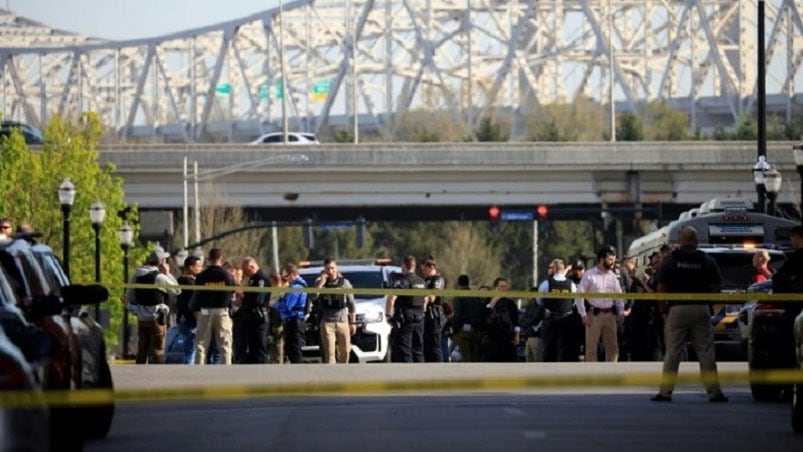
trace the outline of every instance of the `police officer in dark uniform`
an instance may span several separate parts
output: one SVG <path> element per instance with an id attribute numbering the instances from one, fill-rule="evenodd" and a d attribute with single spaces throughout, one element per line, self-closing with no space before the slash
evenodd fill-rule
<path id="1" fill-rule="evenodd" d="M 424 304 L 425 300 L 423 296 L 403 295 L 393 295 L 388 296 L 385 312 L 386 316 L 393 327 L 392 335 L 393 339 L 392 358 L 393 362 L 424 362 L 423 343 L 424 317 Z M 415 273 L 416 265 L 416 260 L 414 256 L 406 256 L 402 262 L 402 275 L 393 279 L 391 287 L 399 289 L 424 289 L 426 285 L 425 280 Z"/>
<path id="2" fill-rule="evenodd" d="M 253 292 L 249 291 L 244 293 L 239 310 L 235 313 L 234 320 L 236 326 L 235 331 L 239 331 L 239 340 L 234 341 L 235 346 L 234 355 L 240 364 L 262 364 L 268 362 L 267 339 L 269 327 L 268 318 L 268 292 Z M 241 266 L 244 276 L 248 277 L 247 286 L 255 288 L 271 287 L 267 275 L 261 270 L 254 257 L 245 257 L 241 262 Z"/>
<path id="3" fill-rule="evenodd" d="M 773 293 L 803 293 L 803 226 L 796 225 L 790 229 L 789 237 L 794 251 L 772 277 L 772 285 Z M 777 365 L 781 368 L 797 368 L 797 362 L 794 332 L 795 320 L 801 311 L 801 301 L 786 300 L 780 305 L 783 309 L 778 329 L 780 336 L 774 346 L 782 359 Z M 791 386 L 785 388 L 781 399 L 792 397 Z M 803 397 L 803 393 L 798 388 L 798 398 Z"/>
<path id="4" fill-rule="evenodd" d="M 547 296 L 538 300 L 544 308 L 544 317 L 542 329 L 542 336 L 544 351 L 544 362 L 566 362 L 579 361 L 578 348 L 574 326 L 572 322 L 572 318 L 574 299 L 570 298 L 551 298 Z M 567 294 L 576 292 L 576 284 L 565 276 L 565 262 L 561 259 L 554 259 L 551 264 L 554 270 L 552 274 L 539 286 L 539 292 Z"/>
<path id="5" fill-rule="evenodd" d="M 195 364 L 206 364 L 206 352 L 208 351 L 213 337 L 220 353 L 220 361 L 224 364 L 232 364 L 232 321 L 229 315 L 229 305 L 233 291 L 211 290 L 196 290 L 190 302 L 190 307 L 196 314 L 197 323 Z M 213 247 L 209 252 L 207 268 L 196 276 L 196 286 L 217 288 L 227 286 L 234 286 L 234 281 L 232 275 L 222 267 L 224 256 L 221 250 Z"/>
<path id="6" fill-rule="evenodd" d="M 435 295 L 430 295 L 426 297 L 424 324 L 424 356 L 426 362 L 443 362 L 443 354 L 441 344 L 442 333 L 446 323 L 446 315 L 444 311 L 442 297 Z M 442 290 L 446 288 L 446 283 L 443 277 L 437 271 L 437 265 L 435 259 L 430 255 L 422 265 L 422 271 L 426 284 L 426 289 Z"/>
<path id="7" fill-rule="evenodd" d="M 716 377 L 717 373 L 714 345 L 714 336 L 709 305 L 707 300 L 695 300 L 691 302 L 670 302 L 665 327 L 666 353 L 663 366 L 663 380 L 658 394 L 652 398 L 653 401 L 666 402 L 671 401 L 682 352 L 688 337 L 698 356 L 701 373 L 711 402 L 727 402 Z M 659 270 L 657 280 L 657 292 L 680 293 L 716 293 L 720 291 L 722 278 L 718 266 L 712 257 L 697 249 L 698 238 L 696 230 L 692 227 L 685 227 L 680 230 L 679 237 L 680 248 L 673 251 L 664 260 Z"/>

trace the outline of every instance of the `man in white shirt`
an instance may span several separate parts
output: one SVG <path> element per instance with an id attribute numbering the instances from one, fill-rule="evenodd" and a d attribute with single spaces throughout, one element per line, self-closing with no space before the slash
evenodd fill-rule
<path id="1" fill-rule="evenodd" d="M 620 298 L 593 298 L 587 296 L 575 300 L 575 305 L 585 327 L 585 361 L 590 362 L 598 362 L 597 349 L 598 342 L 602 337 L 606 361 L 615 362 L 618 358 L 617 324 L 621 324 L 624 318 L 624 301 Z M 616 250 L 611 246 L 606 246 L 597 251 L 597 263 L 594 267 L 585 272 L 579 284 L 578 291 L 584 293 L 623 293 L 618 277 L 614 271 L 616 256 Z M 590 306 L 587 313 L 584 299 L 588 300 Z"/>

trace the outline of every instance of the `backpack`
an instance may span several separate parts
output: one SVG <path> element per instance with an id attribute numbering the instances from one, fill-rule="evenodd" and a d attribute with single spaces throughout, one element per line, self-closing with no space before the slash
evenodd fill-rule
<path id="1" fill-rule="evenodd" d="M 500 299 L 491 311 L 488 318 L 488 327 L 487 332 L 490 338 L 495 341 L 504 342 L 512 340 L 514 335 L 514 325 L 510 313 L 507 299 Z"/>
<path id="2" fill-rule="evenodd" d="M 136 304 L 143 306 L 155 306 L 165 302 L 165 294 L 158 289 L 154 288 L 155 289 L 135 288 L 134 293 Z M 154 284 L 159 273 L 158 269 L 135 278 L 135 284 Z"/>

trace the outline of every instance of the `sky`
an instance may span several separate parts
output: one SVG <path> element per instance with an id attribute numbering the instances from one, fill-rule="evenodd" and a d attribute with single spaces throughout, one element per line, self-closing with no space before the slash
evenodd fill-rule
<path id="1" fill-rule="evenodd" d="M 209 25 L 246 16 L 278 6 L 278 0 L 64 0 L 0 0 L 0 8 L 11 10 L 15 14 L 42 23 L 54 28 L 94 37 L 117 40 L 128 39 L 147 38 Z"/>

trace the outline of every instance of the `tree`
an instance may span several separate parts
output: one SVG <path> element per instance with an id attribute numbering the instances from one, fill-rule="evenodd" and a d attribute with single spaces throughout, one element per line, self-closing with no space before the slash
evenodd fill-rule
<path id="1" fill-rule="evenodd" d="M 646 139 L 652 141 L 677 141 L 689 139 L 689 117 L 684 113 L 673 110 L 667 103 L 660 101 L 651 101 L 644 107 L 642 115 L 646 134 Z"/>
<path id="2" fill-rule="evenodd" d="M 1 144 L 3 157 L 0 161 L 0 189 L 5 194 L 0 201 L 0 212 L 17 222 L 28 221 L 37 232 L 43 233 L 40 241 L 52 247 L 57 256 L 63 251 L 63 225 L 57 190 L 64 178 L 70 178 L 77 192 L 70 219 L 70 243 L 72 252 L 70 258 L 70 278 L 75 283 L 90 283 L 94 281 L 94 234 L 88 213 L 89 206 L 99 199 L 104 205 L 108 214 L 100 231 L 101 251 L 101 274 L 103 283 L 122 281 L 122 253 L 117 232 L 123 221 L 116 213 L 124 210 L 125 204 L 121 178 L 113 176 L 114 167 L 110 165 L 101 166 L 98 161 L 97 144 L 103 132 L 98 116 L 92 113 L 82 114 L 75 124 L 59 117 L 54 117 L 44 131 L 45 143 L 39 152 L 29 149 L 19 135 L 15 134 Z M 111 317 L 110 327 L 106 332 L 107 344 L 118 343 L 118 334 L 122 317 L 121 288 L 113 287 L 104 308 L 109 310 Z M 129 255 L 132 265 L 143 260 L 147 252 L 147 248 L 135 246 Z M 138 215 L 135 206 L 126 217 L 136 229 Z"/>
<path id="3" fill-rule="evenodd" d="M 432 111 L 421 109 L 416 109 L 402 113 L 398 119 L 394 139 L 395 141 L 408 142 L 453 142 L 462 141 L 464 137 L 468 134 L 464 124 L 455 122 L 449 113 L 444 111 Z"/>
<path id="4" fill-rule="evenodd" d="M 504 124 L 497 121 L 493 121 L 491 117 L 485 115 L 481 120 L 475 131 L 475 135 L 478 142 L 507 142 L 510 138 L 510 123 Z"/>
<path id="5" fill-rule="evenodd" d="M 644 140 L 644 134 L 642 122 L 639 117 L 631 113 L 626 113 L 619 115 L 617 122 L 617 128 L 616 138 L 620 141 L 640 141 Z"/>

